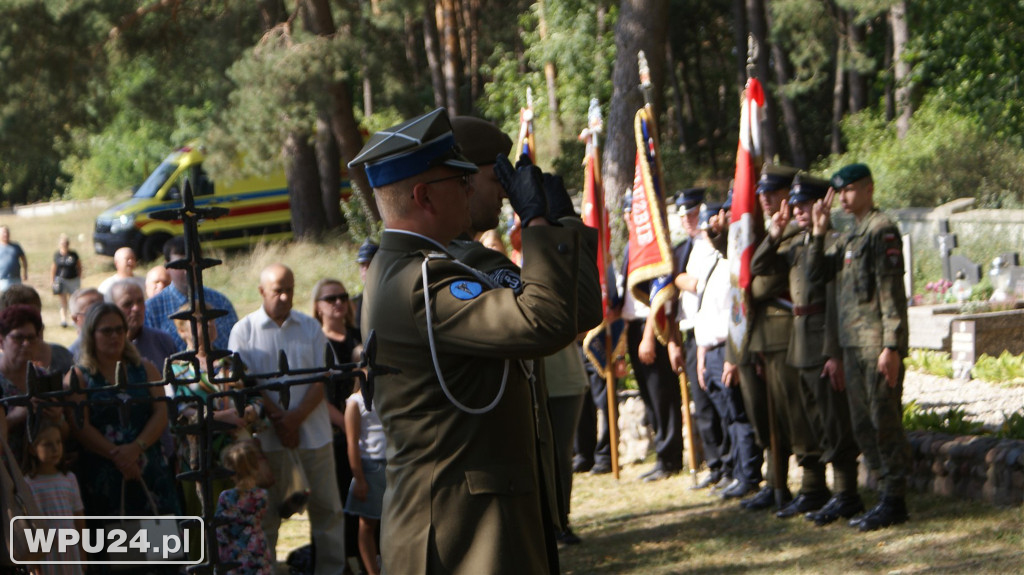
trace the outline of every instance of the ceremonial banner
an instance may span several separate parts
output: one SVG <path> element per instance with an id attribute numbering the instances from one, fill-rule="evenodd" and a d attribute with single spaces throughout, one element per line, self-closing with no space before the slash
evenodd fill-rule
<path id="1" fill-rule="evenodd" d="M 763 228 L 763 221 L 756 197 L 756 188 L 762 153 L 761 124 L 765 99 L 760 82 L 755 78 L 749 78 L 744 93 L 740 122 L 739 139 L 735 171 L 729 232 L 728 255 L 730 270 L 730 310 L 729 345 L 736 351 L 744 349 L 746 336 L 749 299 L 749 289 L 751 280 L 750 263 L 755 249 L 758 230 Z"/>
<path id="2" fill-rule="evenodd" d="M 522 155 L 528 156 L 532 162 L 536 164 L 533 120 L 534 116 L 532 92 L 531 88 L 527 87 L 527 106 L 520 109 L 520 128 L 517 143 L 513 151 L 513 156 L 509 159 L 513 164 L 517 163 Z M 522 266 L 521 223 L 517 214 L 513 214 L 513 222 L 508 232 L 511 248 L 510 258 L 517 266 Z"/>
<path id="3" fill-rule="evenodd" d="M 584 161 L 584 185 L 582 207 L 582 217 L 584 224 L 598 230 L 598 245 L 597 264 L 602 297 L 603 322 L 588 333 L 584 340 L 584 351 L 588 359 L 602 377 L 607 379 L 607 368 L 617 356 L 625 354 L 624 322 L 618 321 L 608 325 L 607 319 L 611 310 L 620 306 L 611 254 L 609 217 L 605 204 L 600 170 L 599 149 L 597 136 L 601 129 L 600 109 L 595 98 L 590 105 L 588 126 L 578 137 L 587 143 Z M 610 345 L 606 336 L 611 336 Z M 610 347 L 611 359 L 607 356 Z"/>
<path id="4" fill-rule="evenodd" d="M 638 109 L 635 118 L 635 133 L 637 149 L 631 211 L 627 224 L 629 231 L 628 253 L 627 286 L 634 298 L 651 307 L 651 312 L 656 318 L 655 331 L 660 341 L 665 344 L 669 326 L 668 309 L 677 296 L 677 290 L 672 281 L 673 261 L 666 215 L 666 209 L 660 181 L 660 166 L 652 120 L 649 116 L 649 108 Z"/>

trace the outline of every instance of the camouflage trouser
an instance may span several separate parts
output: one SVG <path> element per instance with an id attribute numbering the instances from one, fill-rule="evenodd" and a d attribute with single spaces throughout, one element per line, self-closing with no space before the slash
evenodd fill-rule
<path id="1" fill-rule="evenodd" d="M 831 386 L 829 378 L 821 376 L 823 365 L 810 368 L 800 369 L 801 388 L 807 401 L 815 407 L 807 406 L 808 413 L 814 414 L 813 410 L 817 410 L 821 426 L 820 447 L 822 451 L 821 460 L 833 464 L 834 488 L 836 492 L 849 492 L 857 490 L 857 459 L 860 452 L 852 431 L 847 393 L 835 391 Z"/>
<path id="2" fill-rule="evenodd" d="M 905 369 L 901 363 L 897 384 L 892 387 L 888 386 L 882 374 L 877 371 L 877 363 L 881 348 L 844 348 L 844 366 L 853 432 L 870 469 L 879 469 L 879 484 L 883 495 L 903 497 L 906 490 L 906 478 L 911 457 L 909 444 L 905 436 L 902 424 L 902 392 Z"/>

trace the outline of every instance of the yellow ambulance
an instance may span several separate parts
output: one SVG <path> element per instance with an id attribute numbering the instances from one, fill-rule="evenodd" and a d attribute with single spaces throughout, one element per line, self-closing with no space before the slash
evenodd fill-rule
<path id="1" fill-rule="evenodd" d="M 206 249 L 242 247 L 260 240 L 286 240 L 292 237 L 290 205 L 286 178 L 283 170 L 265 176 L 249 177 L 220 186 L 208 177 L 201 167 L 205 156 L 200 146 L 186 146 L 171 153 L 135 191 L 131 199 L 109 208 L 97 217 L 93 237 L 94 249 L 97 254 L 111 256 L 122 246 L 131 247 L 141 259 L 148 261 L 160 259 L 165 241 L 184 232 L 181 220 L 168 221 L 152 219 L 151 213 L 181 206 L 181 192 L 187 180 L 191 182 L 196 207 L 218 206 L 230 211 L 220 218 L 204 221 L 199 226 L 200 240 Z M 347 181 L 342 181 L 344 197 L 349 191 Z"/>

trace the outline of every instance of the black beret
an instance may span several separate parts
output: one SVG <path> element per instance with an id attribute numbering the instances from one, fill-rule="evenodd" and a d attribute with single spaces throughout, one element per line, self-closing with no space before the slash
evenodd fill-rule
<path id="1" fill-rule="evenodd" d="M 872 175 L 868 165 L 861 163 L 854 163 L 843 167 L 834 174 L 831 179 L 832 187 L 838 190 L 863 178 L 870 178 Z"/>
<path id="2" fill-rule="evenodd" d="M 457 143 L 460 147 L 464 156 L 470 161 L 479 166 L 484 165 L 494 164 L 498 155 L 507 156 L 510 152 L 513 144 L 511 138 L 491 122 L 478 118 L 467 116 L 457 116 L 451 119 L 452 129 Z"/>

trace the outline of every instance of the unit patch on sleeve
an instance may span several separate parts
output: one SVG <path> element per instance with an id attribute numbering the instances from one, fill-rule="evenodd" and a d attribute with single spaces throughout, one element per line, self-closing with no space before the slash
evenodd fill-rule
<path id="1" fill-rule="evenodd" d="M 473 299 L 480 295 L 483 291 L 483 286 L 479 282 L 464 280 L 459 280 L 450 284 L 450 293 L 457 299 L 466 301 Z"/>

